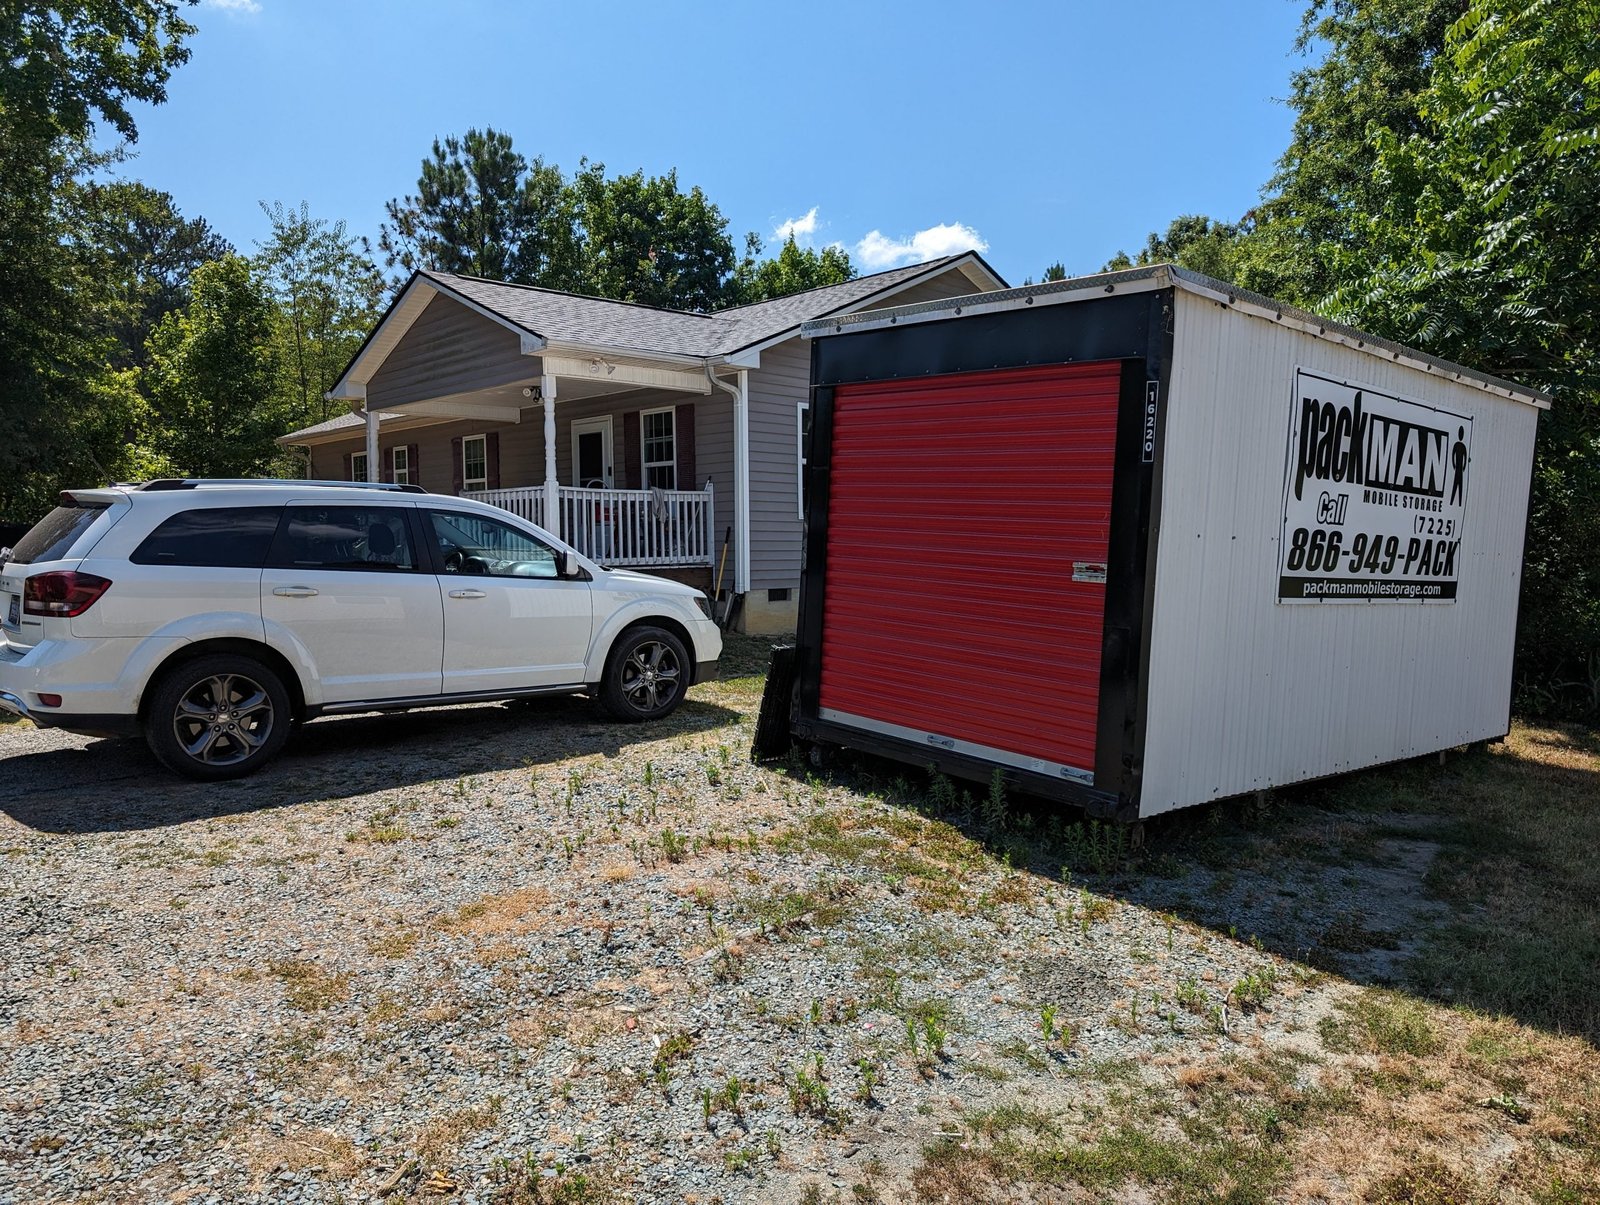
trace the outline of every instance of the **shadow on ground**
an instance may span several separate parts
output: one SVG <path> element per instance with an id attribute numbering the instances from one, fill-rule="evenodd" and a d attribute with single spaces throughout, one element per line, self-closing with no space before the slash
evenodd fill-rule
<path id="1" fill-rule="evenodd" d="M 1517 726 L 1504 746 L 1393 765 L 1275 793 L 1264 801 L 1224 801 L 1153 820 L 1138 831 L 1087 821 L 1064 804 L 1010 797 L 996 806 L 981 785 L 943 783 L 912 767 L 862 755 L 842 755 L 829 772 L 837 781 L 949 822 L 1011 864 L 1092 892 L 1167 913 L 1363 985 L 1399 988 L 1448 1006 L 1465 1006 L 1600 1045 L 1600 860 L 1591 852 L 1600 845 L 1600 734 L 1583 728 Z M 814 773 L 796 759 L 778 768 L 798 779 Z"/>
<path id="2" fill-rule="evenodd" d="M 645 725 L 618 724 L 597 718 L 586 702 L 569 698 L 550 698 L 383 715 L 363 715 L 316 720 L 294 734 L 281 757 L 253 777 L 231 782 L 195 783 L 175 777 L 158 764 L 140 740 L 97 740 L 13 756 L 0 761 L 0 810 L 28 828 L 44 832 L 108 832 L 152 829 L 190 821 L 406 786 L 415 786 L 517 767 L 533 767 L 577 756 L 616 756 L 628 745 L 725 727 L 741 718 L 731 709 L 691 697 L 668 719 Z"/>

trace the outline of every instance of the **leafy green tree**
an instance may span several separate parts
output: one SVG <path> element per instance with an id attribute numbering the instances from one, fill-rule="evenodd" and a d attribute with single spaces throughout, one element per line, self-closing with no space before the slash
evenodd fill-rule
<path id="1" fill-rule="evenodd" d="M 114 291 L 107 317 L 118 348 L 113 361 L 115 367 L 143 366 L 147 337 L 165 315 L 187 303 L 189 277 L 200 265 L 230 253 L 234 248 L 202 218 L 184 219 L 170 194 L 133 181 L 120 181 L 86 186 L 84 198 L 85 225 L 83 240 L 105 260 L 106 284 Z"/>
<path id="2" fill-rule="evenodd" d="M 1185 215 L 1172 220 L 1164 234 L 1149 233 L 1145 247 L 1134 258 L 1120 250 L 1101 270 L 1110 271 L 1161 263 L 1173 263 L 1224 280 L 1233 279 L 1242 228 L 1199 215 Z"/>
<path id="3" fill-rule="evenodd" d="M 349 234 L 344 223 L 313 218 L 304 202 L 296 210 L 279 203 L 262 205 L 272 224 L 271 236 L 260 244 L 255 263 L 277 304 L 275 338 L 288 409 L 287 422 L 296 427 L 327 420 L 332 412 L 325 396 L 377 320 L 384 291 L 384 281 L 365 240 Z"/>
<path id="4" fill-rule="evenodd" d="M 1559 400 L 1541 424 L 1525 570 L 1519 661 L 1528 704 L 1600 715 L 1600 445 L 1600 192 L 1600 0 L 1565 0 L 1560 4 L 1474 0 L 1448 33 L 1446 52 L 1436 58 L 1430 84 L 1418 99 L 1424 126 L 1406 135 L 1379 130 L 1372 207 L 1353 219 L 1356 246 L 1330 260 L 1341 282 L 1329 300 L 1335 315 L 1450 358 L 1553 390 Z"/>
<path id="5" fill-rule="evenodd" d="M 130 377 L 110 369 L 117 349 L 111 332 L 119 299 L 111 287 L 112 268 L 95 241 L 96 206 L 81 182 L 115 156 L 90 149 L 94 126 L 103 122 L 128 142 L 137 136 L 130 105 L 162 102 L 170 73 L 188 57 L 183 42 L 193 29 L 178 16 L 180 5 L 159 0 L 101 0 L 49 5 L 18 1 L 0 7 L 0 233 L 0 517 L 23 521 L 36 520 L 62 486 L 101 482 L 126 475 L 142 416 Z"/>
<path id="6" fill-rule="evenodd" d="M 149 385 L 166 452 L 177 471 L 190 475 L 232 477 L 259 474 L 278 454 L 274 440 L 285 428 L 283 409 L 278 405 L 279 371 L 275 334 L 277 316 L 267 286 L 246 258 L 230 255 L 199 267 L 191 281 L 192 298 L 186 309 L 168 315 L 151 337 Z"/>
<path id="7" fill-rule="evenodd" d="M 746 236 L 745 254 L 728 285 L 727 294 L 729 304 L 739 305 L 772 299 L 815 288 L 842 283 L 855 278 L 857 274 L 847 252 L 840 246 L 828 246 L 820 250 L 799 247 L 793 235 L 786 240 L 775 257 L 760 259 L 763 248 L 759 236 L 753 233 Z"/>
<path id="8" fill-rule="evenodd" d="M 1291 141 L 1263 192 L 1263 202 L 1244 220 L 1250 236 L 1243 240 L 1230 279 L 1247 288 L 1296 304 L 1315 305 L 1338 284 L 1335 257 L 1361 254 L 1365 231 L 1357 216 L 1372 213 L 1383 203 L 1383 186 L 1375 175 L 1381 136 L 1408 138 L 1426 128 L 1419 106 L 1451 24 L 1465 9 L 1467 0 L 1312 0 L 1304 15 L 1296 48 L 1302 54 L 1325 48 L 1317 60 L 1293 74 L 1289 104 L 1296 114 Z"/>
<path id="9" fill-rule="evenodd" d="M 1048 283 L 1066 280 L 1068 275 L 1064 265 L 1060 260 L 1046 267 L 1041 278 L 1041 283 Z"/>
<path id="10" fill-rule="evenodd" d="M 727 281 L 736 263 L 733 246 L 727 231 L 727 220 L 699 187 L 680 191 L 675 170 L 662 176 L 646 177 L 642 171 L 607 179 L 604 164 L 584 161 L 569 186 L 572 208 L 581 236 L 581 290 L 614 299 L 675 308 L 705 311 L 717 308 L 725 299 Z"/>
<path id="11" fill-rule="evenodd" d="M 79 0 L 75 3 L 39 3 L 32 0 L 11 0 L 0 8 L 0 117 L 10 137 L 37 143 L 85 136 L 97 120 L 104 121 L 130 143 L 138 137 L 129 102 L 163 103 L 169 74 L 190 57 L 184 42 L 196 29 L 179 15 L 182 5 L 175 0 Z"/>
<path id="12" fill-rule="evenodd" d="M 537 158 L 530 162 L 513 148 L 511 136 L 489 128 L 434 141 L 430 157 L 422 161 L 417 194 L 388 201 L 379 243 L 389 267 L 429 269 L 566 289 L 577 282 L 576 239 L 564 178 L 558 168 Z"/>

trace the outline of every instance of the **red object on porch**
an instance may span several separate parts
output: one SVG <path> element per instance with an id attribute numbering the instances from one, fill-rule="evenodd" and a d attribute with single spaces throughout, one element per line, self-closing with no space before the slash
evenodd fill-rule
<path id="1" fill-rule="evenodd" d="M 1075 562 L 1104 567 L 1108 551 L 1120 363 L 1109 362 L 1012 369 L 838 387 L 834 393 L 820 696 L 821 708 L 1087 770 L 1094 767 L 1106 585 L 1073 579 Z"/>

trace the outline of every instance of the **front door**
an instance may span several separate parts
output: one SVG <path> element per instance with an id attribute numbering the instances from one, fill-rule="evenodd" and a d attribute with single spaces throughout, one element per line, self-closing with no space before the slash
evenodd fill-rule
<path id="1" fill-rule="evenodd" d="M 583 683 L 592 625 L 589 582 L 560 578 L 558 551 L 519 526 L 473 512 L 425 509 L 421 510 L 436 548 L 441 572 L 436 580 L 444 597 L 444 692 L 450 694 L 508 691 Z"/>
<path id="2" fill-rule="evenodd" d="M 612 449 L 612 420 L 609 415 L 596 418 L 574 421 L 572 425 L 572 446 L 573 486 L 585 488 L 614 488 Z"/>
<path id="3" fill-rule="evenodd" d="M 328 505 L 311 500 L 290 502 L 260 579 L 261 612 L 268 640 L 295 660 L 297 654 L 309 659 L 327 704 L 436 695 L 440 689 L 444 631 L 439 583 L 412 536 L 413 505 Z"/>

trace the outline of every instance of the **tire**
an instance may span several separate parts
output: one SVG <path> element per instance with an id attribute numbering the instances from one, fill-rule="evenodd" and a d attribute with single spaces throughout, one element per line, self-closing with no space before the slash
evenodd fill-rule
<path id="1" fill-rule="evenodd" d="M 610 652 L 602 680 L 599 701 L 604 712 L 613 719 L 624 722 L 641 722 L 663 718 L 678 707 L 687 691 L 691 670 L 690 660 L 681 639 L 668 630 L 651 626 L 639 626 L 625 631 Z"/>
<path id="2" fill-rule="evenodd" d="M 277 673 L 254 659 L 230 653 L 199 657 L 165 673 L 152 693 L 143 725 L 147 744 L 161 763 L 179 775 L 206 782 L 234 779 L 252 774 L 278 754 L 289 736 L 292 720 L 289 695 Z M 223 699 L 232 706 L 217 706 Z"/>

